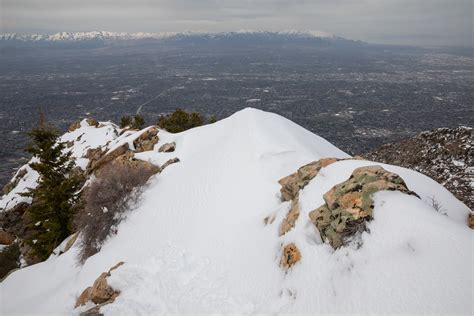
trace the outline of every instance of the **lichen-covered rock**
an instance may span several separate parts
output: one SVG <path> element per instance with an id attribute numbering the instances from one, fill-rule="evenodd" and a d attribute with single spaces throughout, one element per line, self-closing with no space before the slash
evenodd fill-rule
<path id="1" fill-rule="evenodd" d="M 135 149 L 136 152 L 140 152 L 149 151 L 153 150 L 154 146 L 159 140 L 158 133 L 158 129 L 155 127 L 151 127 L 153 128 L 150 128 L 144 132 L 133 142 Z"/>
<path id="2" fill-rule="evenodd" d="M 107 282 L 107 278 L 111 276 L 111 272 L 119 267 L 124 264 L 124 262 L 120 262 L 106 272 L 103 273 L 96 279 L 91 287 L 87 287 L 81 294 L 76 301 L 75 308 L 85 304 L 90 301 L 96 304 L 102 304 L 106 302 L 111 302 L 121 293 L 118 291 L 113 289 Z"/>
<path id="3" fill-rule="evenodd" d="M 313 178 L 315 178 L 321 169 L 337 161 L 337 158 L 323 158 L 300 167 L 296 172 L 286 177 L 279 180 L 282 201 L 292 201 L 291 207 L 285 218 L 284 218 L 279 227 L 279 235 L 281 236 L 285 234 L 293 228 L 300 214 L 298 202 L 299 191 L 305 187 Z"/>
<path id="4" fill-rule="evenodd" d="M 282 258 L 281 256 L 280 264 L 284 269 L 288 269 L 301 260 L 301 254 L 299 250 L 294 243 L 291 243 L 287 245 L 283 248 Z"/>
<path id="5" fill-rule="evenodd" d="M 372 195 L 377 192 L 383 190 L 399 191 L 408 194 L 417 195 L 408 189 L 403 179 L 399 176 L 386 170 L 379 166 L 369 166 L 355 169 L 349 179 L 335 186 L 323 196 L 325 204 L 313 211 L 309 213 L 309 217 L 320 233 L 323 240 L 328 242 L 335 249 L 341 247 L 355 235 L 366 230 L 366 222 L 372 220 L 374 207 Z"/>
<path id="6" fill-rule="evenodd" d="M 315 178 L 321 169 L 339 160 L 340 159 L 334 158 L 325 158 L 312 162 L 299 168 L 298 171 L 278 181 L 280 182 L 281 188 L 281 196 L 283 201 L 295 200 L 300 190 L 304 188 L 313 178 Z"/>
<path id="7" fill-rule="evenodd" d="M 293 228 L 300 214 L 298 199 L 292 201 L 291 207 L 286 216 L 281 223 L 279 227 L 279 236 L 281 236 L 285 234 Z"/>
<path id="8" fill-rule="evenodd" d="M 174 142 L 170 143 L 167 143 L 163 145 L 159 148 L 159 152 L 174 152 L 176 147 L 176 143 Z"/>

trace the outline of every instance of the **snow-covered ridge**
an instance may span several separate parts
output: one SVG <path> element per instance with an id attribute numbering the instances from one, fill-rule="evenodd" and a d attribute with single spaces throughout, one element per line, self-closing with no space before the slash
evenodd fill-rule
<path id="1" fill-rule="evenodd" d="M 279 115 L 248 108 L 215 123 L 174 134 L 159 129 L 159 139 L 152 149 L 134 154 L 136 159 L 159 165 L 173 157 L 181 160 L 150 179 L 141 199 L 98 252 L 82 265 L 77 263 L 78 242 L 62 255 L 53 255 L 46 261 L 15 271 L 0 283 L 0 314 L 11 315 L 39 314 L 50 315 L 77 315 L 95 306 L 91 303 L 74 308 L 76 300 L 103 272 L 125 261 L 108 279 L 109 285 L 120 293 L 113 303 L 101 307 L 100 312 L 109 315 L 202 314 L 443 314 L 472 315 L 472 275 L 473 231 L 465 224 L 469 209 L 439 184 L 418 172 L 400 167 L 363 160 L 355 160 L 325 140 Z M 374 218 L 361 236 L 362 246 L 333 249 L 319 237 L 308 215 L 324 202 L 323 196 L 334 186 L 348 179 L 356 168 L 376 165 L 399 175 L 420 198 L 395 191 L 382 191 L 374 194 Z M 102 122 L 95 127 L 83 121 L 77 129 L 64 135 L 61 140 L 72 143 L 70 149 L 81 166 L 86 165 L 87 151 L 100 145 L 109 152 L 125 143 L 133 144 L 134 139 L 146 130 L 121 132 L 114 124 Z M 325 157 L 334 157 L 340 160 L 322 168 L 299 193 L 300 216 L 294 227 L 282 237 L 277 228 L 290 209 L 289 201 L 282 202 L 279 181 L 302 166 Z M 283 245 L 295 243 L 301 252 L 301 260 L 286 271 L 279 266 Z M 174 152 L 160 152 L 159 148 L 166 143 L 176 143 Z M 434 209 L 431 197 L 436 197 L 444 212 Z M 263 220 L 270 215 L 274 219 L 270 223 Z"/>
<path id="2" fill-rule="evenodd" d="M 137 32 L 133 33 L 125 32 L 94 31 L 84 32 L 60 32 L 53 34 L 46 35 L 36 34 L 20 34 L 14 33 L 0 34 L 0 40 L 7 41 L 38 42 L 51 42 L 74 41 L 109 40 L 121 40 L 164 39 L 178 37 L 183 37 L 204 36 L 209 38 L 222 37 L 226 37 L 245 34 L 249 35 L 286 36 L 290 36 L 300 38 L 335 38 L 335 35 L 320 31 L 306 31 L 288 30 L 272 32 L 266 31 L 241 30 L 234 32 L 220 32 L 216 33 L 210 32 L 188 31 L 182 32 Z"/>

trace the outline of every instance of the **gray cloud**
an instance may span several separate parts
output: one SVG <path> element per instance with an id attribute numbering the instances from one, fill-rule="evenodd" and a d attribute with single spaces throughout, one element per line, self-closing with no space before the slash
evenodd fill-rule
<path id="1" fill-rule="evenodd" d="M 321 30 L 345 37 L 375 42 L 429 45 L 472 45 L 473 41 L 472 34 L 473 4 L 472 0 L 288 0 L 119 0 L 0 0 L 1 32 L 40 32 L 103 30 L 118 31 L 145 31 L 150 32 L 196 30 L 203 31 L 226 31 L 243 29 L 270 30 L 299 29 L 304 30 Z"/>

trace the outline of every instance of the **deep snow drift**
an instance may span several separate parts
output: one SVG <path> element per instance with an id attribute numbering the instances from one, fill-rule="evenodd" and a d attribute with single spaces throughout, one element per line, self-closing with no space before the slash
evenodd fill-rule
<path id="1" fill-rule="evenodd" d="M 0 311 L 4 314 L 71 314 L 86 310 L 90 305 L 74 310 L 75 299 L 101 274 L 121 260 L 126 263 L 111 275 L 110 284 L 122 292 L 115 302 L 100 309 L 107 315 L 127 315 L 157 313 L 206 313 L 210 312 L 257 313 L 429 313 L 472 314 L 473 282 L 473 231 L 468 228 L 465 222 L 469 209 L 433 180 L 414 171 L 383 164 L 385 169 L 399 174 L 422 199 L 396 192 L 383 191 L 375 194 L 375 218 L 369 225 L 370 233 L 363 233 L 363 246 L 359 249 L 347 247 L 335 251 L 321 240 L 309 220 L 308 213 L 323 203 L 322 195 L 335 185 L 347 179 L 355 168 L 376 163 L 356 160 L 339 161 L 325 168 L 300 193 L 301 214 L 295 228 L 282 237 L 278 237 L 278 224 L 288 211 L 289 202 L 281 203 L 278 180 L 307 163 L 325 157 L 345 158 L 349 156 L 318 136 L 277 115 L 253 109 L 245 109 L 222 121 L 177 134 L 160 131 L 160 140 L 153 151 L 136 154 L 137 158 L 160 164 L 173 157 L 179 157 L 180 161 L 151 178 L 142 198 L 118 228 L 118 233 L 107 241 L 100 252 L 87 260 L 83 266 L 78 264 L 75 246 L 63 255 L 51 257 L 45 262 L 16 271 L 0 284 Z M 99 128 L 83 126 L 77 133 L 85 133 L 85 139 L 98 139 L 104 144 L 110 140 L 109 149 L 131 139 L 132 135 L 117 136 L 112 125 Z M 303 258 L 286 273 L 279 265 L 282 243 L 296 242 Z M 172 153 L 158 153 L 159 145 L 176 141 L 176 151 Z M 432 196 L 442 205 L 446 215 L 436 212 L 432 207 Z M 264 226 L 263 218 L 276 213 L 275 224 Z M 1 205 L 12 198 L 12 194 L 3 198 Z M 84 154 L 85 147 L 74 155 L 78 157 Z M 88 132 L 103 136 L 88 137 Z"/>

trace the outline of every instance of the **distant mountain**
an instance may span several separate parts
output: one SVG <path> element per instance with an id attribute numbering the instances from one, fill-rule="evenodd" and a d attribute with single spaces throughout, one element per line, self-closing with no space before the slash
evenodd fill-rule
<path id="1" fill-rule="evenodd" d="M 331 34 L 319 31 L 296 31 L 292 30 L 275 32 L 261 31 L 244 31 L 214 33 L 210 32 L 170 32 L 150 33 L 140 32 L 136 33 L 118 32 L 99 31 L 81 32 L 60 32 L 48 35 L 34 34 L 20 34 L 12 33 L 0 35 L 0 46 L 17 46 L 42 45 L 50 46 L 58 45 L 62 46 L 70 44 L 75 45 L 105 45 L 117 42 L 134 41 L 164 41 L 181 42 L 185 41 L 196 42 L 210 41 L 219 42 L 232 40 L 260 43 L 275 43 L 292 41 L 313 43 L 330 42 L 359 43 L 361 42 L 349 40 Z"/>

